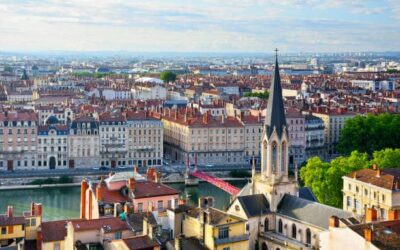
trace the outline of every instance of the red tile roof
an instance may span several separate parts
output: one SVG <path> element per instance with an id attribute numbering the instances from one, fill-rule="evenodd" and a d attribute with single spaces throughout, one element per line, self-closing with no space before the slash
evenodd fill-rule
<path id="1" fill-rule="evenodd" d="M 130 250 L 145 250 L 153 248 L 160 245 L 157 242 L 151 239 L 146 235 L 144 236 L 140 236 L 131 238 L 123 239 L 123 241 Z"/>
<path id="2" fill-rule="evenodd" d="M 358 180 L 359 181 L 367 183 L 383 188 L 391 190 L 395 190 L 400 188 L 400 169 L 385 169 L 379 170 L 380 171 L 380 175 L 378 175 L 378 171 L 378 170 L 368 169 L 363 169 L 351 173 L 347 175 L 346 176 L 350 178 L 354 178 Z"/>
<path id="3" fill-rule="evenodd" d="M 43 242 L 47 242 L 58 241 L 64 240 L 67 234 L 67 230 L 66 226 L 68 222 L 68 220 L 59 220 L 61 221 L 56 221 L 42 222 L 41 226 L 41 230 L 43 239 Z M 72 221 L 84 221 L 82 220 L 69 220 Z"/>
<path id="4" fill-rule="evenodd" d="M 87 220 L 71 221 L 72 224 L 75 231 L 75 232 L 84 231 L 95 230 L 99 230 L 103 228 L 108 232 L 114 232 L 123 230 L 127 230 L 129 229 L 126 223 L 120 219 L 115 217 L 110 217 L 112 218 L 101 218 L 99 219 Z"/>
<path id="5" fill-rule="evenodd" d="M 25 218 L 23 217 L 9 217 L 6 215 L 0 215 L 0 226 L 4 226 L 19 225 L 25 224 Z"/>

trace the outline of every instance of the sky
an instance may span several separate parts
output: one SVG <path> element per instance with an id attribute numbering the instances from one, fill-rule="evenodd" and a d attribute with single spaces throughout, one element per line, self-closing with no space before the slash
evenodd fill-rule
<path id="1" fill-rule="evenodd" d="M 126 51 L 149 52 L 272 52 L 276 46 L 283 52 L 332 52 L 363 51 L 400 51 L 400 0 L 35 0 L 0 0 L 0 51 Z"/>

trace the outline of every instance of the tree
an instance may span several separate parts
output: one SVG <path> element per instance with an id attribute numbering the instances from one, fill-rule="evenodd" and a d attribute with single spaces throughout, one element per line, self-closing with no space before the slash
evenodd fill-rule
<path id="1" fill-rule="evenodd" d="M 365 152 L 371 155 L 375 151 L 387 148 L 400 148 L 400 133 L 397 132 L 400 130 L 400 115 L 396 114 L 390 114 L 386 113 L 384 114 L 376 115 L 358 116 L 347 120 L 344 127 L 341 132 L 338 147 L 340 152 L 347 155 L 356 150 L 360 152 Z"/>
<path id="2" fill-rule="evenodd" d="M 310 158 L 305 166 L 300 171 L 300 176 L 303 181 L 305 186 L 310 187 L 319 201 L 324 204 L 337 207 L 342 207 L 342 192 L 341 192 L 343 184 L 342 176 L 357 170 L 365 168 L 369 166 L 368 155 L 365 153 L 360 153 L 357 151 L 353 151 L 349 157 L 339 157 L 334 159 L 330 162 L 324 162 L 318 157 L 314 157 Z"/>
<path id="3" fill-rule="evenodd" d="M 396 168 L 400 167 L 400 150 L 399 148 L 397 149 L 386 149 L 379 151 L 374 152 L 373 155 L 373 159 L 371 160 L 370 165 L 374 164 L 375 163 L 378 167 L 383 168 Z"/>
<path id="4" fill-rule="evenodd" d="M 176 75 L 176 74 L 170 71 L 162 71 L 160 75 L 160 79 L 164 81 L 166 83 L 170 82 L 174 82 L 175 81 L 177 76 Z"/>
<path id="5" fill-rule="evenodd" d="M 268 99 L 269 95 L 269 92 L 267 91 L 263 92 L 252 92 L 246 93 L 245 92 L 244 97 L 257 97 L 261 99 L 266 99 L 264 100 Z"/>

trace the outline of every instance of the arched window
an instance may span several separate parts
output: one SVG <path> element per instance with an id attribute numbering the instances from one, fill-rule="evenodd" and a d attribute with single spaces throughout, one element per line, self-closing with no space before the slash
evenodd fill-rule
<path id="1" fill-rule="evenodd" d="M 279 233 L 283 233 L 283 224 L 281 219 L 279 219 L 278 224 L 278 231 Z"/>
<path id="2" fill-rule="evenodd" d="M 264 223 L 264 230 L 266 233 L 269 229 L 269 222 L 268 217 L 266 217 Z"/>
<path id="3" fill-rule="evenodd" d="M 268 250 L 268 247 L 266 243 L 264 242 L 262 245 L 262 250 Z"/>
<path id="4" fill-rule="evenodd" d="M 272 172 L 275 173 L 277 168 L 277 158 L 278 154 L 277 149 L 277 144 L 278 143 L 274 142 L 272 144 Z"/>
<path id="5" fill-rule="evenodd" d="M 311 230 L 308 228 L 307 227 L 306 234 L 306 242 L 307 244 L 311 244 Z"/>
<path id="6" fill-rule="evenodd" d="M 286 169 L 285 170 L 286 166 L 286 155 L 287 155 L 286 151 L 287 149 L 286 142 L 283 142 L 282 145 L 281 160 L 281 173 L 284 174 Z"/>
<path id="7" fill-rule="evenodd" d="M 297 233 L 296 225 L 294 224 L 292 224 L 292 238 L 296 239 Z"/>

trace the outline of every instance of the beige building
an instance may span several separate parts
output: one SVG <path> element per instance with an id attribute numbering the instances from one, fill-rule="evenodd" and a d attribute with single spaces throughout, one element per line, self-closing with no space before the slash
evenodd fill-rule
<path id="1" fill-rule="evenodd" d="M 70 128 L 68 140 L 68 155 L 69 159 L 68 166 L 70 168 L 85 168 L 96 167 L 100 166 L 100 153 L 99 146 L 100 148 L 99 135 L 99 124 L 93 117 L 87 116 L 78 117 L 71 123 Z"/>
<path id="2" fill-rule="evenodd" d="M 128 165 L 131 166 L 135 165 L 140 166 L 158 166 L 162 165 L 163 153 L 163 124 L 160 120 L 153 117 L 150 117 L 146 111 L 139 111 L 135 112 L 129 110 L 126 114 L 127 125 L 126 132 L 128 156 Z"/>
<path id="3" fill-rule="evenodd" d="M 396 169 L 380 169 L 375 165 L 373 165 L 372 169 L 364 169 L 353 172 L 343 177 L 343 209 L 350 212 L 352 212 L 364 216 L 368 208 L 372 208 L 376 209 L 378 218 L 380 220 L 388 220 L 391 212 L 400 210 L 400 170 Z"/>
<path id="4" fill-rule="evenodd" d="M 324 140 L 326 144 L 327 156 L 330 158 L 337 156 L 338 154 L 336 146 L 339 141 L 340 133 L 345 124 L 345 121 L 356 116 L 356 114 L 352 112 L 348 111 L 344 108 L 340 108 L 332 110 L 323 109 L 318 107 L 316 108 L 318 109 L 312 110 L 312 115 L 320 118 L 323 120 L 325 128 L 324 132 L 325 136 Z"/>
<path id="5" fill-rule="evenodd" d="M 206 165 L 210 164 L 221 165 L 228 164 L 226 165 L 242 164 L 244 160 L 244 154 L 245 144 L 244 138 L 245 132 L 243 123 L 236 117 L 226 117 L 224 116 L 214 117 L 207 113 L 200 115 L 193 110 L 182 109 L 180 110 L 165 110 L 161 117 L 164 127 L 164 137 L 165 155 L 172 160 L 182 164 L 193 164 Z"/>

